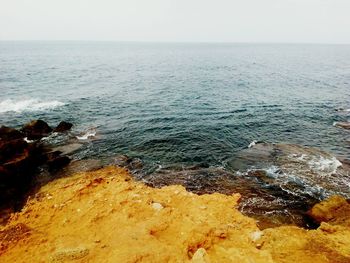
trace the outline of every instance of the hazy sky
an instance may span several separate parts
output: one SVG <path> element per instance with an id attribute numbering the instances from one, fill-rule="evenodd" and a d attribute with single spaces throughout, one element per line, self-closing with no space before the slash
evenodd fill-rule
<path id="1" fill-rule="evenodd" d="M 137 41 L 168 41 L 233 42 L 300 42 L 323 43 L 350 43 L 350 0 L 123 0 L 0 0 L 0 40 L 114 40 Z"/>

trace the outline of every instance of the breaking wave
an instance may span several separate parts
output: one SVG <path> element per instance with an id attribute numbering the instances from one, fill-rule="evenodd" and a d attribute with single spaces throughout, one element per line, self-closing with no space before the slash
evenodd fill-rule
<path id="1" fill-rule="evenodd" d="M 56 100 L 50 101 L 43 101 L 36 99 L 15 100 L 11 99 L 5 99 L 7 100 L 0 101 L 0 113 L 11 112 L 18 112 L 16 113 L 26 112 L 41 111 L 53 109 L 62 106 L 66 104 L 64 103 Z"/>
<path id="2" fill-rule="evenodd" d="M 89 140 L 87 139 L 92 138 L 96 136 L 96 130 L 89 130 L 83 134 L 79 136 L 77 136 L 75 137 L 79 140 Z"/>

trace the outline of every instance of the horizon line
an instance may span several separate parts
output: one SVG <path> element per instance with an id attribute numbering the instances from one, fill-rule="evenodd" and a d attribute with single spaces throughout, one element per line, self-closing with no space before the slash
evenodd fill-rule
<path id="1" fill-rule="evenodd" d="M 302 45 L 350 45 L 350 43 L 344 42 L 282 42 L 274 41 L 276 42 L 270 41 L 188 41 L 184 40 L 180 41 L 156 40 L 91 40 L 83 39 L 79 40 L 75 39 L 56 39 L 58 40 L 50 39 L 0 39 L 0 42 L 103 42 L 126 43 L 138 43 L 171 44 L 267 44 Z"/>

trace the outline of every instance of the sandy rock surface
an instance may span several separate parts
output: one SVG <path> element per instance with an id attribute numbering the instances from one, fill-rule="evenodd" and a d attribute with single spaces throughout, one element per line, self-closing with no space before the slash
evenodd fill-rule
<path id="1" fill-rule="evenodd" d="M 272 228 L 260 231 L 254 220 L 241 214 L 236 208 L 240 195 L 236 194 L 232 195 L 214 194 L 200 196 L 187 192 L 182 186 L 171 186 L 155 189 L 133 180 L 125 169 L 114 167 L 107 167 L 96 171 L 78 173 L 73 176 L 59 179 L 43 186 L 39 192 L 29 200 L 21 212 L 13 214 L 8 224 L 0 230 L 0 262 L 197 262 L 319 262 L 350 262 L 350 206 L 344 199 L 339 198 L 343 212 L 334 214 L 328 222 L 322 222 L 318 230 L 307 230 L 291 226 Z M 332 213 L 333 209 L 327 209 L 327 202 L 323 202 L 321 213 L 314 216 L 320 219 L 323 212 Z M 334 200 L 328 204 L 335 208 Z M 340 213 L 341 220 L 335 220 Z"/>

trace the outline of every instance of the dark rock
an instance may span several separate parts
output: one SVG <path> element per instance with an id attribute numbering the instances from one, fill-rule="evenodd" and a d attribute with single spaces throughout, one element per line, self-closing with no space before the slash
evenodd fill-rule
<path id="1" fill-rule="evenodd" d="M 25 136 L 30 140 L 36 140 L 48 135 L 52 130 L 45 121 L 37 120 L 29 123 L 24 126 L 21 131 L 4 126 L 0 127 L 0 225 L 5 223 L 8 218 L 8 211 L 18 211 L 24 204 L 26 196 L 34 185 L 39 182 L 36 176 L 39 166 L 46 163 L 50 172 L 56 171 L 70 163 L 70 158 L 62 155 L 62 151 L 54 150 L 41 142 L 28 143 L 24 138 Z"/>
<path id="2" fill-rule="evenodd" d="M 41 146 L 34 144 L 28 144 L 20 138 L 16 140 L 8 141 L 2 143 L 2 148 L 0 151 L 2 158 L 0 162 L 0 205 L 1 209 L 12 209 L 16 210 L 20 209 L 25 197 L 25 195 L 30 188 L 33 177 L 39 164 L 43 162 L 41 150 Z"/>
<path id="3" fill-rule="evenodd" d="M 346 129 L 350 129 L 350 122 L 335 122 L 334 126 Z"/>
<path id="4" fill-rule="evenodd" d="M 0 163 L 2 163 L 15 158 L 19 155 L 23 153 L 23 151 L 27 149 L 29 144 L 22 139 L 14 139 L 16 140 L 0 141 Z"/>
<path id="5" fill-rule="evenodd" d="M 59 123 L 57 127 L 52 131 L 56 132 L 65 132 L 71 129 L 73 125 L 74 124 L 67 122 L 63 121 Z"/>
<path id="6" fill-rule="evenodd" d="M 60 156 L 62 153 L 61 151 L 53 151 L 46 154 L 46 159 L 47 161 L 51 161 Z"/>
<path id="7" fill-rule="evenodd" d="M 42 138 L 48 135 L 52 132 L 52 128 L 45 122 L 41 120 L 36 120 L 32 121 L 23 126 L 23 127 L 21 130 L 27 137 L 30 140 L 37 140 Z"/>
<path id="8" fill-rule="evenodd" d="M 124 167 L 132 171 L 135 170 L 141 170 L 143 167 L 143 162 L 138 158 L 132 158 L 126 155 L 120 155 L 116 157 L 115 157 L 113 161 L 114 165 L 121 166 L 119 167 Z"/>
<path id="9" fill-rule="evenodd" d="M 24 138 L 24 134 L 17 130 L 9 127 L 3 126 L 1 126 L 0 129 L 0 139 L 3 140 L 12 140 L 17 139 Z"/>
<path id="10" fill-rule="evenodd" d="M 133 159 L 126 155 L 119 155 L 115 157 L 113 161 L 114 165 L 123 167 L 127 167 L 131 162 L 132 160 Z"/>
<path id="11" fill-rule="evenodd" d="M 134 159 L 129 163 L 128 168 L 131 170 L 139 170 L 143 168 L 143 164 L 141 160 L 137 158 Z"/>
<path id="12" fill-rule="evenodd" d="M 70 163 L 71 159 L 69 157 L 65 156 L 57 156 L 57 157 L 52 159 L 47 162 L 49 169 L 50 172 L 54 172 L 66 166 Z"/>

